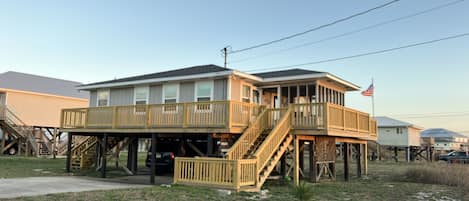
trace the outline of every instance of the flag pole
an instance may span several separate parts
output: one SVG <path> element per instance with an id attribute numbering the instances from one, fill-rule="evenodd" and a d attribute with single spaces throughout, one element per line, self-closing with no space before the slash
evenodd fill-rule
<path id="1" fill-rule="evenodd" d="M 375 108 L 374 95 L 374 91 L 373 89 L 372 98 L 372 116 L 375 117 Z M 374 80 L 372 77 L 372 85 L 374 89 Z"/>

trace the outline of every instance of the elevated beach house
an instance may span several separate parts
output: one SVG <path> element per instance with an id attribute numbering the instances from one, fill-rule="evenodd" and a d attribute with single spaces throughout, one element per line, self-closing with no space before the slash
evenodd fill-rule
<path id="1" fill-rule="evenodd" d="M 129 151 L 126 169 L 134 173 L 137 169 L 137 139 L 142 138 L 151 138 L 152 148 L 149 152 L 153 159 L 159 151 L 170 151 L 176 153 L 174 169 L 174 182 L 181 184 L 201 185 L 238 190 L 255 190 L 260 188 L 272 172 L 289 173 L 297 183 L 300 177 L 317 181 L 323 177 L 335 179 L 336 143 L 344 143 L 347 154 L 344 155 L 345 177 L 349 178 L 350 146 L 356 146 L 358 161 L 357 174 L 366 173 L 367 167 L 366 145 L 368 140 L 377 141 L 376 122 L 369 114 L 345 107 L 345 92 L 356 91 L 359 87 L 330 73 L 296 69 L 250 74 L 214 65 L 204 65 L 89 84 L 79 86 L 78 89 L 90 92 L 89 107 L 62 110 L 62 129 L 69 132 L 70 139 L 74 136 L 90 136 L 79 143 L 70 144 L 67 167 L 70 172 L 72 167 L 83 168 L 94 166 L 100 169 L 103 177 L 106 173 L 106 155 L 125 146 Z M 157 165 L 151 162 L 152 175 Z M 305 151 L 309 151 L 308 158 L 305 158 Z M 150 180 L 154 182 L 154 174 Z M 309 165 L 305 168 L 306 160 Z"/>
<path id="2" fill-rule="evenodd" d="M 10 71 L 4 73 L 0 73 L 0 154 L 6 154 L 43 155 L 52 154 L 55 143 L 60 136 L 58 130 L 61 120 L 60 115 L 60 111 L 65 108 L 76 107 L 84 107 L 88 105 L 88 98 L 89 96 L 87 92 L 79 92 L 75 87 L 82 84 L 81 83 L 59 79 Z"/>

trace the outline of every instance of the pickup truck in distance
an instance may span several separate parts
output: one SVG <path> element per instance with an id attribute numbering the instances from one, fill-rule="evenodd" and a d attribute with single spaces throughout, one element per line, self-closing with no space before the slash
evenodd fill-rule
<path id="1" fill-rule="evenodd" d="M 439 157 L 439 160 L 447 161 L 449 163 L 456 163 L 469 164 L 469 156 L 468 152 L 464 151 L 453 151 L 455 152 L 451 152 L 446 155 L 443 155 Z"/>

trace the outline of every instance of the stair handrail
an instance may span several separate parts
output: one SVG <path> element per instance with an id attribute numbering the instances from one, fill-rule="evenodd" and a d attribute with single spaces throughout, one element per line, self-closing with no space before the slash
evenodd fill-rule
<path id="1" fill-rule="evenodd" d="M 264 168 L 267 163 L 272 156 L 288 134 L 291 127 L 291 108 L 290 106 L 281 118 L 276 125 L 269 134 L 256 151 L 253 156 L 257 159 L 257 170 L 258 176 Z"/>
<path id="2" fill-rule="evenodd" d="M 2 110 L 3 117 L 5 121 L 9 121 L 15 125 L 20 126 L 27 126 L 27 124 L 18 117 L 12 110 L 10 106 L 6 105 L 2 106 L 0 106 L 0 107 L 4 108 Z"/>
<path id="3" fill-rule="evenodd" d="M 73 147 L 71 151 L 72 153 L 72 157 L 79 157 L 82 153 L 83 151 L 88 149 L 97 142 L 97 138 L 93 137 L 88 137 L 87 139 L 77 145 Z M 73 139 L 68 139 L 71 140 Z"/>
<path id="4" fill-rule="evenodd" d="M 260 135 L 267 127 L 268 114 L 267 110 L 263 110 L 258 116 L 255 121 L 251 124 L 249 126 L 235 143 L 228 151 L 225 155 L 227 159 L 231 160 L 236 159 L 242 159 L 249 149 L 249 148 L 256 140 Z"/>

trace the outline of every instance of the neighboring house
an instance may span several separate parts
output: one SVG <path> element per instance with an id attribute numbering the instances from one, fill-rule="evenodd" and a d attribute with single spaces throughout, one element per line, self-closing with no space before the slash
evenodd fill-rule
<path id="1" fill-rule="evenodd" d="M 297 182 L 299 177 L 299 157 L 304 157 L 299 150 L 307 140 L 317 158 L 309 157 L 313 171 L 309 173 L 311 180 L 317 180 L 327 173 L 330 179 L 336 177 L 334 169 L 336 154 L 336 143 L 344 143 L 345 149 L 350 150 L 350 144 L 356 145 L 357 156 L 361 157 L 359 172 L 366 169 L 366 144 L 368 140 L 376 141 L 376 121 L 371 118 L 369 114 L 345 108 L 345 92 L 359 90 L 358 86 L 329 73 L 300 69 L 296 69 L 250 74 L 235 70 L 214 65 L 205 65 L 88 84 L 79 86 L 78 89 L 90 92 L 89 108 L 69 109 L 63 110 L 62 129 L 69 133 L 69 138 L 76 136 L 96 136 L 76 145 L 81 153 L 72 153 L 68 156 L 67 171 L 72 167 L 84 168 L 97 164 L 101 166 L 102 176 L 106 173 L 106 157 L 96 156 L 96 143 L 101 144 L 99 152 L 112 151 L 119 141 L 129 146 L 127 169 L 135 173 L 137 165 L 138 138 L 151 138 L 156 151 L 171 151 L 176 153 L 175 183 L 207 184 L 217 187 L 232 188 L 236 190 L 253 188 L 259 189 L 284 155 L 296 153 L 296 163 L 291 164 L 294 181 Z M 180 158 L 185 157 L 214 155 L 225 158 Z M 294 152 L 286 151 L 293 142 Z M 190 167 L 202 167 L 197 173 Z M 282 169 L 286 171 L 286 163 L 282 163 Z M 164 146 L 173 150 L 160 150 Z M 346 161 L 350 161 L 350 155 L 346 154 Z M 207 176 L 217 171 L 217 175 Z M 346 170 L 350 166 L 344 163 Z M 239 180 L 243 173 L 243 181 Z"/>
<path id="2" fill-rule="evenodd" d="M 433 138 L 435 143 L 435 150 L 443 151 L 447 151 L 460 150 L 463 146 L 469 142 L 469 138 L 465 135 L 458 133 L 442 128 L 430 128 L 432 129 L 427 129 L 423 131 L 422 132 L 422 138 Z"/>
<path id="3" fill-rule="evenodd" d="M 88 106 L 88 92 L 80 92 L 74 88 L 82 83 L 22 73 L 9 71 L 0 74 L 0 130 L 1 134 L 0 153 L 8 151 L 10 153 L 16 153 L 16 149 L 23 149 L 17 144 L 25 144 L 24 140 L 19 137 L 27 138 L 34 129 L 50 129 L 59 128 L 60 124 L 61 109 L 75 107 L 84 107 Z M 50 131 L 49 140 L 54 131 Z M 11 143 L 5 142 L 7 139 Z M 36 146 L 31 144 L 32 148 Z M 35 137 L 39 137 L 38 133 Z"/>
<path id="4" fill-rule="evenodd" d="M 382 116 L 380 117 L 376 117 L 377 122 L 378 126 L 378 142 L 380 145 L 398 147 L 406 147 L 419 146 L 421 145 L 420 140 L 421 136 L 420 131 L 421 133 L 422 128 L 414 124 L 394 119 L 389 117 Z"/>

